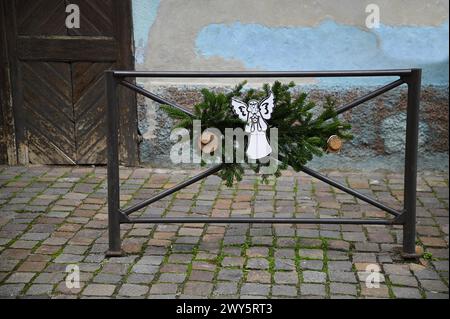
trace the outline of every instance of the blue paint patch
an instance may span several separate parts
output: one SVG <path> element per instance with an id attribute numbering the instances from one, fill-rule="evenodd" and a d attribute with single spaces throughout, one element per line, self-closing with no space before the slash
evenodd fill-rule
<path id="1" fill-rule="evenodd" d="M 157 12 L 160 2 L 160 0 L 132 0 L 133 10 L 133 21 L 134 33 L 135 53 L 135 57 L 136 63 L 140 64 L 144 63 L 145 51 L 147 47 L 148 41 L 149 31 L 156 18 Z"/>
<path id="2" fill-rule="evenodd" d="M 448 84 L 449 74 L 448 62 L 449 48 L 449 30 L 448 21 L 437 27 L 400 26 L 396 27 L 381 25 L 378 29 L 364 30 L 354 26 L 339 24 L 331 20 L 325 20 L 316 27 L 283 27 L 271 28 L 258 24 L 243 24 L 238 22 L 231 24 L 212 24 L 205 27 L 200 31 L 196 40 L 197 54 L 206 57 L 218 56 L 227 59 L 233 59 L 241 61 L 248 68 L 253 68 L 265 70 L 338 70 L 404 68 L 423 67 L 423 82 L 427 84 Z M 337 79 L 321 79 L 321 84 L 343 84 L 347 85 L 376 84 L 392 80 L 388 78 L 381 78 L 361 79 L 357 78 Z"/>

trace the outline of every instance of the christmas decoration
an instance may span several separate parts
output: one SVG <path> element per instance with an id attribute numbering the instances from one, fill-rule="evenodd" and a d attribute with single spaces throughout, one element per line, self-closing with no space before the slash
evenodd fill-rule
<path id="1" fill-rule="evenodd" d="M 271 91 L 270 94 L 267 98 L 260 102 L 256 100 L 250 100 L 247 104 L 232 97 L 232 104 L 234 113 L 243 121 L 247 122 L 244 131 L 250 134 L 248 147 L 246 153 L 250 159 L 259 159 L 263 158 L 271 153 L 272 149 L 267 140 L 266 133 L 268 126 L 265 120 L 269 120 L 271 116 L 274 106 L 274 96 Z"/>
<path id="2" fill-rule="evenodd" d="M 278 128 L 278 147 L 279 161 L 276 171 L 272 174 L 279 178 L 281 171 L 290 166 L 297 172 L 315 156 L 322 156 L 326 150 L 330 148 L 329 141 L 332 136 L 332 147 L 336 148 L 336 137 L 343 140 L 353 137 L 349 133 L 351 126 L 339 119 L 335 110 L 335 101 L 328 96 L 320 107 L 310 100 L 306 93 L 293 94 L 292 90 L 296 84 L 292 82 L 286 84 L 276 81 L 272 86 L 264 84 L 262 90 L 250 89 L 244 91 L 245 82 L 240 83 L 230 92 L 226 94 L 213 92 L 207 89 L 202 89 L 203 101 L 194 106 L 194 116 L 187 115 L 182 111 L 168 105 L 161 106 L 171 118 L 177 121 L 177 127 L 186 128 L 193 137 L 193 120 L 200 120 L 202 131 L 208 128 L 216 128 L 225 136 L 225 128 L 243 128 L 250 136 L 245 146 L 247 151 L 247 157 L 251 159 L 259 159 L 271 153 L 265 132 L 271 128 Z M 247 164 L 255 173 L 260 173 L 263 167 L 269 165 L 259 160 L 252 164 L 236 163 L 228 163 L 224 160 L 224 166 L 218 174 L 225 181 L 227 186 L 232 187 L 234 180 L 240 181 L 244 173 L 244 168 Z M 267 182 L 269 175 L 261 174 L 262 180 Z M 211 139 L 205 136 L 206 144 Z M 235 143 L 234 148 L 243 147 Z"/>

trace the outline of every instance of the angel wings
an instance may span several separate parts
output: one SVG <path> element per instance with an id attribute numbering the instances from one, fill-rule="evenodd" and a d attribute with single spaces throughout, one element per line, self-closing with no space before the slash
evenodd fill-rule
<path id="1" fill-rule="evenodd" d="M 247 104 L 239 100 L 232 98 L 232 105 L 234 113 L 243 121 L 247 122 L 245 129 L 246 132 L 251 133 L 257 131 L 262 132 L 267 130 L 267 124 L 266 120 L 269 120 L 273 111 L 274 105 L 274 96 L 272 92 L 270 92 L 269 96 L 260 102 L 254 100 L 250 100 Z"/>
<path id="2" fill-rule="evenodd" d="M 272 92 L 270 92 L 269 96 L 260 102 L 251 99 L 247 104 L 236 99 L 232 99 L 232 108 L 234 112 L 239 118 L 247 123 L 245 129 L 246 133 L 250 133 L 246 153 L 250 159 L 260 159 L 265 157 L 271 153 L 272 149 L 267 140 L 266 131 L 268 127 L 266 120 L 269 120 L 272 114 L 274 107 L 274 96 Z"/>

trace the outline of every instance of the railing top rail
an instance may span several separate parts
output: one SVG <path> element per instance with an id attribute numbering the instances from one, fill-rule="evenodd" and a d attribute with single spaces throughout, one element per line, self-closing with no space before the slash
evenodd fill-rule
<path id="1" fill-rule="evenodd" d="M 112 71 L 116 77 L 135 77 L 158 78 L 245 78 L 284 77 L 366 77 L 389 76 L 406 76 L 411 74 L 415 69 L 389 69 L 385 70 L 346 70 L 324 71 L 120 71 L 118 70 Z"/>

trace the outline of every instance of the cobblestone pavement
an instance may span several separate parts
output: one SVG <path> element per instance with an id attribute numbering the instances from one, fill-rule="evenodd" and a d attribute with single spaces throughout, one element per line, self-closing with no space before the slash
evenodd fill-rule
<path id="1" fill-rule="evenodd" d="M 81 297 L 146 298 L 393 298 L 448 298 L 448 173 L 425 172 L 419 175 L 418 196 L 418 244 L 425 252 L 422 259 L 415 263 L 403 261 L 396 250 L 400 245 L 401 227 L 346 225 L 276 225 L 220 224 L 122 225 L 123 246 L 127 256 L 107 259 L 103 256 L 107 248 L 105 168 L 37 167 L 0 167 L 0 297 L 77 298 Z M 227 189 L 215 175 L 137 213 L 143 216 L 177 216 L 188 215 L 225 217 L 229 216 L 288 217 L 385 217 L 380 211 L 305 175 L 287 171 L 282 178 L 262 186 L 251 173 L 233 189 Z M 197 172 L 122 168 L 121 200 L 123 205 L 130 205 L 175 184 Z M 401 208 L 403 180 L 400 174 L 334 172 L 327 174 L 397 208 Z M 380 288 L 366 288 L 367 264 L 374 264 L 382 270 Z M 66 284 L 66 267 L 71 263 L 80 268 L 81 287 L 69 289 Z"/>

